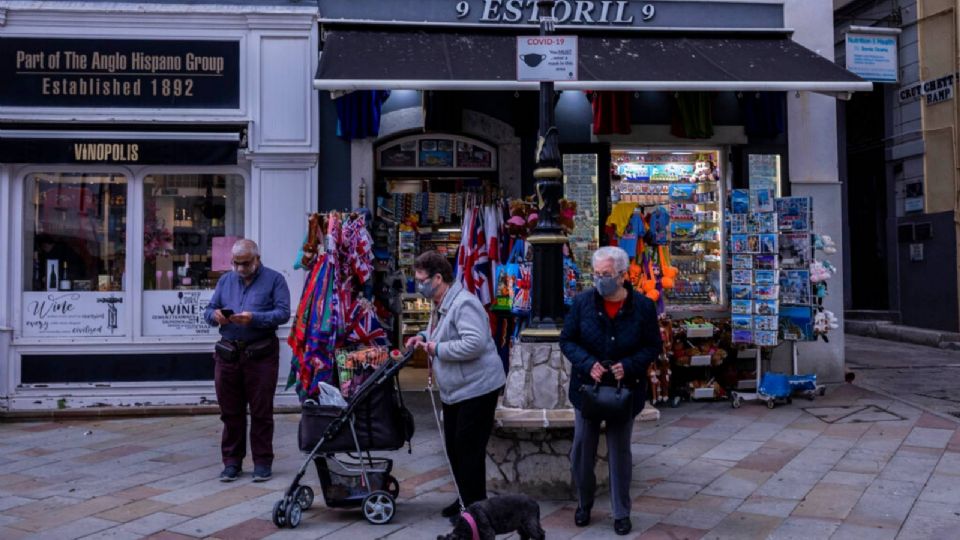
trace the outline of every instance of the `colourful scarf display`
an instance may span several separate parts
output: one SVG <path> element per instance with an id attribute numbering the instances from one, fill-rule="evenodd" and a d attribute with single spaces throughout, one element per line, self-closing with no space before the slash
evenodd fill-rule
<path id="1" fill-rule="evenodd" d="M 388 346 L 387 334 L 380 324 L 372 307 L 358 292 L 373 273 L 372 243 L 362 215 L 352 215 L 345 218 L 334 211 L 326 216 L 324 236 L 324 248 L 308 266 L 308 273 L 288 342 L 293 354 L 286 388 L 294 386 L 301 400 L 318 397 L 320 382 L 332 382 L 336 373 L 338 352 L 346 348 L 365 346 Z"/>

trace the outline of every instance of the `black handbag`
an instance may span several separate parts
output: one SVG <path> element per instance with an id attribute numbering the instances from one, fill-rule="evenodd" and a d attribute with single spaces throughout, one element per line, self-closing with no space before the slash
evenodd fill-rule
<path id="1" fill-rule="evenodd" d="M 632 390 L 620 384 L 616 386 L 609 386 L 596 383 L 592 385 L 584 385 L 580 386 L 581 406 L 581 414 L 585 419 L 593 421 L 605 421 L 609 423 L 619 423 L 631 419 L 633 399 Z"/>

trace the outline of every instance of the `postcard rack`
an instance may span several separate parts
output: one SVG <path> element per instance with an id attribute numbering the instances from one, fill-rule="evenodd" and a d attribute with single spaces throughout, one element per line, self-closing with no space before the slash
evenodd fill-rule
<path id="1" fill-rule="evenodd" d="M 734 408 L 739 407 L 744 400 L 764 401 L 770 409 L 779 401 L 790 401 L 792 393 L 790 382 L 797 382 L 804 377 L 797 374 L 797 341 L 814 341 L 813 327 L 815 303 L 810 270 L 814 257 L 812 198 L 806 197 L 774 198 L 772 190 L 732 190 L 728 225 L 731 268 L 730 277 L 732 342 L 744 348 L 743 353 L 754 355 L 756 360 L 756 392 L 731 392 Z M 773 374 L 765 382 L 763 366 L 763 350 L 778 346 L 785 341 L 790 345 L 791 371 L 789 375 Z M 810 400 L 817 393 L 823 394 L 824 388 L 814 382 L 804 381 L 803 391 Z M 783 377 L 782 385 L 774 385 L 773 380 Z"/>

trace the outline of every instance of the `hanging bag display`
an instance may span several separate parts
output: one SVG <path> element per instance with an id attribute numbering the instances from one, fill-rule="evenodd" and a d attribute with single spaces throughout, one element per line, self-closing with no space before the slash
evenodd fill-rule
<path id="1" fill-rule="evenodd" d="M 507 259 L 507 263 L 498 265 L 496 279 L 495 296 L 492 310 L 497 311 L 503 311 L 507 312 L 512 310 L 514 294 L 514 285 L 520 273 L 519 266 L 523 253 L 523 241 L 518 239 L 515 243 Z"/>
<path id="2" fill-rule="evenodd" d="M 563 271 L 564 273 L 563 284 L 564 305 L 571 306 L 579 290 L 578 284 L 580 275 L 579 269 L 572 257 L 564 256 L 563 261 Z"/>
<path id="3" fill-rule="evenodd" d="M 517 261 L 513 267 L 511 264 L 512 275 L 514 276 L 513 285 L 513 295 L 511 308 L 511 312 L 515 315 L 521 317 L 525 317 L 530 314 L 532 306 L 531 294 L 532 284 L 532 264 L 526 259 L 525 252 L 525 245 L 522 240 L 518 240 L 519 248 L 515 246 L 514 250 L 517 250 Z"/>

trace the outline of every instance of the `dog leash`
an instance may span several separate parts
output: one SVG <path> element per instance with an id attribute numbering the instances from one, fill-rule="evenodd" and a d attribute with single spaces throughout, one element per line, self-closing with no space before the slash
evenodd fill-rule
<path id="1" fill-rule="evenodd" d="M 458 501 L 461 515 L 467 515 L 462 496 L 449 457 L 447 450 L 444 431 L 437 406 L 433 389 L 432 358 L 428 353 L 428 363 L 427 390 L 430 396 L 433 412 L 441 439 L 441 443 L 444 454 L 444 458 L 447 464 L 458 497 Z M 473 530 L 476 530 L 476 525 L 471 516 L 468 520 Z"/>
<path id="2" fill-rule="evenodd" d="M 427 390 L 430 396 L 434 416 L 441 439 L 441 443 L 444 455 L 457 495 L 461 515 L 467 515 L 460 489 L 450 461 L 445 439 L 445 432 L 443 428 L 436 402 L 433 389 L 433 356 L 427 353 L 428 368 L 427 381 Z M 439 306 L 436 324 L 428 329 L 431 338 L 439 327 L 443 316 L 439 314 Z M 476 531 L 476 525 L 473 521 L 471 528 Z M 467 522 L 471 523 L 472 517 Z"/>

